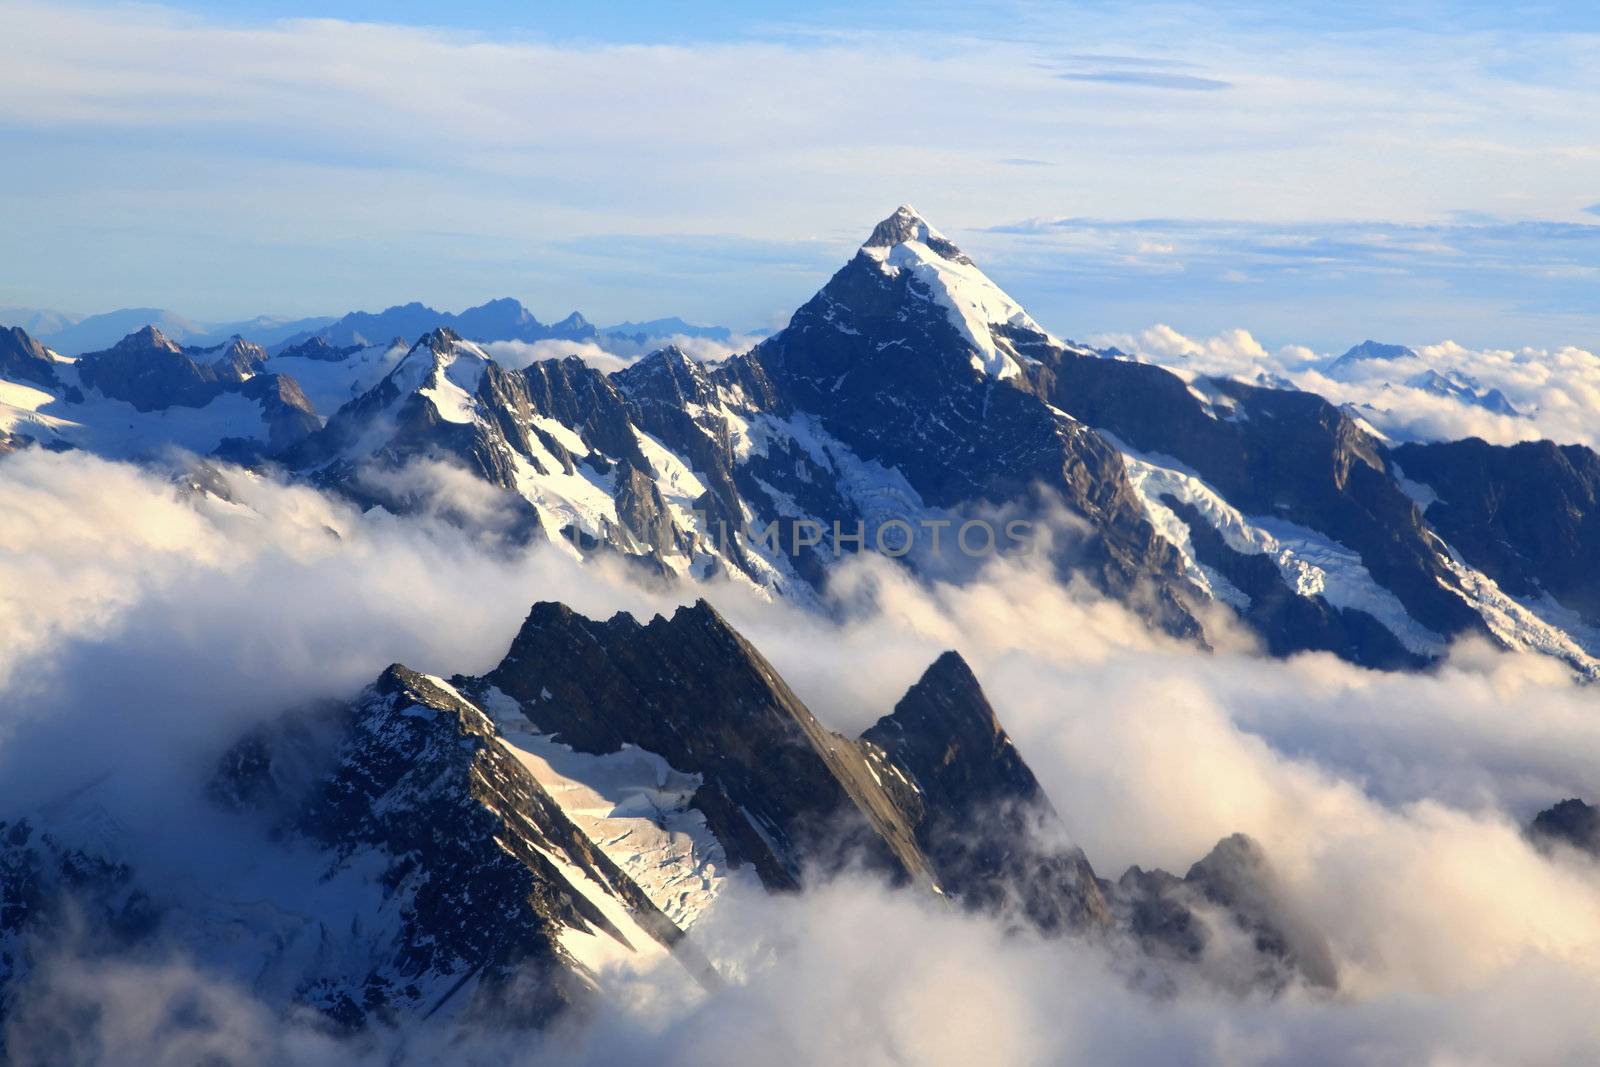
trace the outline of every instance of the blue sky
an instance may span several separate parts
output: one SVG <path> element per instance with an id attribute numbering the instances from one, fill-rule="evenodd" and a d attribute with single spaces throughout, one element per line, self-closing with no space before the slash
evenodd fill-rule
<path id="1" fill-rule="evenodd" d="M 1167 323 L 1190 335 L 1244 326 L 1267 343 L 1340 348 L 1370 335 L 1415 343 L 1600 347 L 1600 16 L 1594 5 L 1405 3 L 1324 5 L 1047 3 L 959 4 L 580 4 L 224 3 L 100 6 L 0 3 L 14 48 L 0 76 L 0 304 L 84 311 L 153 304 L 201 319 L 338 312 L 420 299 L 451 309 L 510 294 L 549 318 L 577 308 L 598 321 L 678 314 L 741 328 L 773 325 L 807 297 L 896 203 L 914 202 L 1055 332 L 1078 337 Z"/>

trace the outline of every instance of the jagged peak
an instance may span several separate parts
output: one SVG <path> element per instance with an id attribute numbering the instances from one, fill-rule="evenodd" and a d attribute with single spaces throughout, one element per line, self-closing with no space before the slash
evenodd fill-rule
<path id="1" fill-rule="evenodd" d="M 625 394 L 636 400 L 662 400 L 675 404 L 707 404 L 715 398 L 716 390 L 702 365 L 677 346 L 670 345 L 653 351 L 630 366 L 613 373 L 611 378 Z"/>
<path id="2" fill-rule="evenodd" d="M 693 369 L 699 365 L 678 346 L 670 344 L 653 350 L 636 361 L 632 366 L 639 367 L 666 366 Z"/>
<path id="3" fill-rule="evenodd" d="M 452 350 L 455 344 L 463 340 L 452 328 L 445 326 L 438 326 L 429 331 L 417 340 L 410 348 L 413 352 L 421 348 L 426 348 L 438 354 L 447 354 Z"/>
<path id="4" fill-rule="evenodd" d="M 20 325 L 10 327 L 0 327 L 0 350 L 11 349 L 31 358 L 47 363 L 56 361 L 50 349 L 29 334 Z"/>
<path id="5" fill-rule="evenodd" d="M 861 249 L 876 258 L 881 258 L 876 250 L 884 250 L 914 242 L 928 248 L 943 258 L 955 262 L 970 265 L 972 261 L 952 242 L 933 226 L 909 204 L 903 204 L 891 215 L 877 224 Z"/>
<path id="6" fill-rule="evenodd" d="M 476 416 L 474 397 L 492 360 L 479 346 L 463 339 L 452 329 L 441 326 L 433 329 L 419 339 L 384 379 L 385 387 L 402 397 L 420 393 L 432 405 L 441 420 L 461 424 L 471 423 Z"/>
<path id="7" fill-rule="evenodd" d="M 517 650 L 528 643 L 544 640 L 551 631 L 577 631 L 592 637 L 605 630 L 628 635 L 643 628 L 634 614 L 619 610 L 601 624 L 558 601 L 542 601 L 534 603 L 512 643 L 507 661 L 514 659 Z M 736 636 L 737 632 L 706 599 L 700 598 L 692 604 L 678 606 L 669 617 L 657 612 L 650 620 L 649 628 L 713 630 Z"/>
<path id="8" fill-rule="evenodd" d="M 424 676 L 396 661 L 383 670 L 373 684 L 372 689 L 381 695 L 389 695 L 402 692 L 415 691 L 425 680 Z"/>
<path id="9" fill-rule="evenodd" d="M 720 613 L 703 597 L 695 600 L 692 604 L 679 606 L 674 612 L 670 621 L 672 625 L 691 625 L 705 627 L 715 627 L 730 632 L 734 632 L 732 627 Z"/>
<path id="10" fill-rule="evenodd" d="M 891 736 L 942 741 L 960 739 L 977 744 L 997 744 L 1006 739 L 1006 734 L 972 670 L 960 654 L 952 650 L 941 654 L 897 703 L 895 708 L 862 735 L 869 740 L 884 740 Z"/>
<path id="11" fill-rule="evenodd" d="M 554 623 L 562 623 L 572 619 L 581 617 L 574 610 L 561 601 L 538 601 L 533 604 L 522 626 L 522 630 L 539 629 Z"/>
<path id="12" fill-rule="evenodd" d="M 438 326 L 426 333 L 411 346 L 407 358 L 421 349 L 431 353 L 435 364 L 449 363 L 464 355 L 479 363 L 487 363 L 491 357 L 476 343 L 465 339 L 452 328 L 447 326 Z"/>
<path id="13" fill-rule="evenodd" d="M 140 350 L 153 348 L 162 349 L 181 354 L 181 346 L 167 337 L 158 327 L 152 324 L 147 325 L 127 335 L 113 346 L 112 351 L 121 351 Z"/>
<path id="14" fill-rule="evenodd" d="M 1600 809 L 1578 798 L 1568 798 L 1537 814 L 1528 827 L 1528 833 L 1537 844 L 1544 845 L 1559 842 L 1600 857 Z"/>
<path id="15" fill-rule="evenodd" d="M 686 374 L 695 377 L 704 377 L 704 372 L 700 363 L 676 345 L 670 345 L 654 350 L 631 365 L 624 371 L 637 371 L 636 377 L 651 373 L 664 372 L 675 375 Z"/>
<path id="16" fill-rule="evenodd" d="M 1061 344 L 1028 315 L 1018 302 L 996 285 L 975 263 L 909 205 L 902 205 L 896 212 L 878 224 L 858 254 L 857 263 L 866 262 L 889 277 L 908 275 L 920 291 L 946 310 L 950 322 L 971 350 L 972 365 L 981 373 L 1003 379 L 1021 375 L 1021 364 L 1029 359 L 1019 353 L 1010 332 L 1019 330 L 1057 346 Z"/>

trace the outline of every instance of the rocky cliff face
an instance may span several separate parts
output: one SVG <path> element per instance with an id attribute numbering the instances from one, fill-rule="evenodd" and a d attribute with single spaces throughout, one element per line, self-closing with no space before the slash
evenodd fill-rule
<path id="1" fill-rule="evenodd" d="M 66 951 L 109 957 L 135 949 L 153 935 L 161 919 L 159 908 L 137 884 L 132 869 L 43 831 L 27 818 L 0 821 L 0 1035 L 7 1021 L 26 1001 L 29 983 L 41 964 Z"/>
<path id="2" fill-rule="evenodd" d="M 451 1011 L 493 1018 L 500 1025 L 537 1026 L 584 1002 L 593 986 L 595 966 L 609 954 L 661 953 L 681 939 L 683 933 L 570 818 L 502 741 L 491 719 L 447 684 L 395 664 L 351 705 L 313 719 L 293 718 L 257 732 L 228 754 L 211 789 L 215 798 L 239 811 L 271 813 L 282 839 L 314 844 L 325 857 L 324 880 L 359 870 L 378 887 L 381 905 L 360 919 L 367 931 L 298 977 L 295 996 L 348 1027 L 419 1017 L 451 1005 Z"/>
<path id="3" fill-rule="evenodd" d="M 1149 958 L 1183 960 L 1196 964 L 1221 985 L 1237 992 L 1280 991 L 1296 980 L 1331 989 L 1337 986 L 1338 974 L 1328 944 L 1312 923 L 1293 909 L 1263 848 L 1248 836 L 1236 834 L 1224 839 L 1181 878 L 1164 871 L 1131 868 L 1105 890 L 1118 921 L 1135 937 Z"/>
<path id="4" fill-rule="evenodd" d="M 1227 381 L 1206 381 L 1206 397 L 1164 368 L 1047 349 L 1029 379 L 1042 396 L 1141 454 L 1171 458 L 1190 470 L 1240 514 L 1284 521 L 1318 532 L 1353 551 L 1375 583 L 1397 597 L 1407 616 L 1440 637 L 1483 628 L 1481 621 L 1459 592 L 1460 582 L 1441 561 L 1432 537 L 1390 470 L 1384 447 L 1338 408 L 1310 394 L 1260 388 Z M 1374 618 L 1355 619 L 1326 601 L 1313 609 L 1318 619 L 1304 618 L 1312 606 L 1274 607 L 1279 591 L 1297 592 L 1282 579 L 1261 582 L 1244 573 L 1247 566 L 1197 511 L 1188 513 L 1183 523 L 1195 537 L 1197 561 L 1259 587 L 1245 613 L 1278 649 L 1324 647 L 1357 661 L 1393 665 L 1405 659 L 1404 643 L 1375 636 Z"/>
<path id="5" fill-rule="evenodd" d="M 45 347 L 19 327 L 0 328 L 0 379 L 24 382 L 47 388 L 56 388 L 60 384 L 56 371 L 54 358 Z"/>
<path id="6" fill-rule="evenodd" d="M 1573 848 L 1600 860 L 1600 809 L 1577 798 L 1568 798 L 1537 814 L 1528 827 L 1528 835 L 1535 843 L 1545 847 L 1558 844 Z"/>
<path id="7" fill-rule="evenodd" d="M 1592 626 L 1600 622 L 1600 456 L 1583 446 L 1558 446 L 1551 442 L 1531 442 L 1505 447 L 1473 439 L 1458 442 L 1404 445 L 1393 452 L 1394 458 L 1408 478 L 1426 486 L 1432 498 L 1425 501 L 1424 517 L 1466 561 L 1495 580 L 1509 595 L 1536 600 L 1549 596 Z"/>
<path id="8" fill-rule="evenodd" d="M 78 370 L 82 383 L 113 399 L 126 401 L 143 413 L 170 406 L 202 407 L 222 391 L 215 369 L 198 363 L 183 352 L 181 346 L 167 338 L 154 326 L 147 326 L 104 351 L 86 354 L 79 359 Z"/>
<path id="9" fill-rule="evenodd" d="M 630 744 L 662 756 L 673 768 L 702 777 L 694 802 L 735 863 L 750 863 L 770 888 L 794 888 L 810 867 L 833 868 L 861 860 L 897 879 L 932 884 L 937 878 L 903 814 L 877 782 L 863 750 L 824 728 L 762 657 L 703 601 L 666 619 L 658 617 L 643 626 L 626 614 L 598 624 L 555 604 L 536 605 L 501 665 L 467 690 L 487 685 L 510 697 L 534 726 L 582 752 L 606 754 Z"/>
<path id="10" fill-rule="evenodd" d="M 265 350 L 239 337 L 209 348 L 183 348 L 153 327 L 144 327 L 109 349 L 62 362 L 18 329 L 0 334 L 0 381 L 26 382 L 33 388 L 21 397 L 0 394 L 0 434 L 49 448 L 83 448 L 119 458 L 149 459 L 177 449 L 214 452 L 227 459 L 254 462 L 290 447 L 323 424 L 310 401 L 293 377 L 268 370 Z"/>
<path id="11" fill-rule="evenodd" d="M 973 910 L 1015 911 L 1046 932 L 1105 926 L 1111 917 L 1087 857 L 1069 842 L 1065 830 L 1042 788 L 1001 725 L 967 664 L 953 651 L 937 659 L 892 711 L 862 735 L 861 742 L 875 768 L 887 764 L 887 772 L 875 775 L 907 815 L 917 841 L 944 889 Z"/>

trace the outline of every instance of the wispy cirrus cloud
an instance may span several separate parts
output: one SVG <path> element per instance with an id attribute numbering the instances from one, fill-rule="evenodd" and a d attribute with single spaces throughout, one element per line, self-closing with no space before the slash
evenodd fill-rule
<path id="1" fill-rule="evenodd" d="M 1591 140 L 1576 122 L 1600 87 L 1583 35 L 1497 23 L 1493 50 L 1454 21 L 1343 12 L 1331 20 L 1239 8 L 1084 9 L 1031 5 L 922 22 L 837 15 L 837 24 L 765 29 L 748 21 L 734 34 L 662 26 L 644 37 L 576 33 L 570 17 L 549 37 L 523 26 L 498 34 L 484 12 L 451 29 L 346 20 L 230 16 L 155 5 L 39 4 L 8 4 L 7 28 L 30 45 L 0 69 L 0 253 L 0 302 L 30 307 L 176 306 L 201 319 L 338 312 L 419 297 L 457 307 L 509 292 L 550 314 L 577 306 L 598 320 L 680 314 L 741 327 L 793 308 L 894 204 L 911 200 L 980 256 L 1011 254 L 986 228 L 1008 217 L 1238 219 L 1428 225 L 1461 210 L 1520 222 L 1567 218 L 1593 198 Z M 1021 286 L 1036 316 L 1074 333 L 1183 317 L 1163 276 L 1198 277 L 1194 261 L 1165 256 L 1160 275 L 1140 270 L 1135 258 L 1112 269 L 1077 300 L 1067 289 L 1085 278 L 1067 262 L 1057 283 Z M 1525 343 L 1570 344 L 1566 264 L 1553 264 L 1549 288 L 1508 296 L 1458 273 L 1444 288 L 1452 301 L 1415 301 L 1412 315 L 1437 321 L 1485 305 Z M 728 235 L 772 251 L 710 280 L 684 260 L 636 265 L 589 252 L 626 240 L 663 247 L 692 235 Z M 1234 285 L 1235 322 L 1284 307 L 1284 294 Z M 1359 319 L 1393 314 L 1378 294 L 1351 288 L 1331 292 Z M 1138 302 L 1137 317 L 1104 319 L 1095 311 Z M 1246 246 L 1232 277 L 1256 271 Z"/>
<path id="2" fill-rule="evenodd" d="M 1218 79 L 1160 71 L 1122 70 L 1103 70 L 1087 72 L 1067 72 L 1056 75 L 1063 80 L 1089 82 L 1186 91 L 1214 91 L 1232 88 L 1232 83 Z"/>

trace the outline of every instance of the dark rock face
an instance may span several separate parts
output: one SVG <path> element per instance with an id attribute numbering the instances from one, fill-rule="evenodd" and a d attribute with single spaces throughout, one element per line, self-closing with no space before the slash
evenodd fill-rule
<path id="1" fill-rule="evenodd" d="M 159 885 L 148 893 L 136 869 L 75 851 L 24 824 L 0 824 L 0 1014 L 28 994 L 34 943 L 60 948 L 65 916 L 88 916 L 99 951 L 116 954 L 167 939 L 236 949 L 230 963 L 246 983 L 273 976 L 263 995 L 316 1010 L 337 1031 L 401 1024 L 441 1012 L 479 1027 L 541 1027 L 589 1002 L 596 976 L 573 953 L 571 937 L 633 949 L 663 946 L 708 985 L 720 979 L 644 889 L 608 855 L 594 829 L 581 830 L 502 736 L 495 716 L 550 732 L 579 752 L 609 754 L 634 745 L 701 779 L 690 800 L 733 864 L 750 864 L 769 889 L 792 889 L 810 876 L 859 866 L 934 891 L 964 907 L 1015 918 L 1046 934 L 1132 935 L 1150 960 L 1198 968 L 1243 991 L 1275 990 L 1296 979 L 1333 984 L 1327 947 L 1293 911 L 1259 848 L 1242 836 L 1225 840 L 1183 878 L 1133 870 L 1115 885 L 1099 882 L 1084 855 L 1066 841 L 1057 815 L 958 654 L 941 655 L 889 714 L 854 741 L 825 729 L 760 655 L 704 602 L 642 625 L 626 615 L 596 623 L 555 604 L 536 604 L 502 664 L 487 676 L 444 682 L 394 664 L 352 702 L 315 705 L 256 728 L 225 753 L 208 788 L 211 801 L 245 819 L 320 885 L 315 897 L 353 902 L 306 914 L 250 899 L 235 913 L 218 897 L 193 915 Z"/>
<path id="2" fill-rule="evenodd" d="M 29 382 L 47 389 L 57 388 L 60 384 L 55 368 L 55 360 L 45 347 L 19 327 L 0 328 L 0 378 Z"/>
<path id="3" fill-rule="evenodd" d="M 735 863 L 750 863 L 770 888 L 794 888 L 808 865 L 832 867 L 859 860 L 898 879 L 932 883 L 933 874 L 904 817 L 874 781 L 864 755 L 853 743 L 826 730 L 756 651 L 703 601 L 642 626 L 626 614 L 601 623 L 588 620 L 557 604 L 536 604 L 500 666 L 482 679 L 516 700 L 531 723 L 581 752 L 609 753 L 631 743 L 662 756 L 676 769 L 705 777 L 694 801 Z"/>
<path id="4" fill-rule="evenodd" d="M 876 776 L 910 818 L 918 844 L 929 859 L 942 889 L 970 908 L 993 911 L 1015 907 L 1039 929 L 1049 932 L 1105 925 L 1111 918 L 1093 871 L 1082 851 L 1066 843 L 1063 827 L 1038 782 L 999 723 L 972 672 L 958 654 L 949 651 L 936 660 L 892 711 L 862 735 L 862 743 L 875 766 L 890 765 Z"/>
<path id="5" fill-rule="evenodd" d="M 1277 655 L 1320 649 L 1373 668 L 1418 667 L 1462 634 L 1490 632 L 1507 645 L 1552 650 L 1589 675 L 1600 671 L 1585 634 L 1558 635 L 1553 621 L 1488 606 L 1497 593 L 1455 563 L 1454 552 L 1517 598 L 1551 596 L 1592 623 L 1600 618 L 1600 580 L 1586 563 L 1600 545 L 1593 513 L 1600 480 L 1593 452 L 1536 445 L 1480 456 L 1481 442 L 1389 450 L 1354 416 L 1308 393 L 1179 375 L 1050 337 L 979 272 L 974 262 L 907 207 L 879 224 L 858 253 L 776 334 L 745 354 L 707 366 L 670 347 L 609 375 L 570 357 L 508 371 L 470 344 L 474 381 L 440 408 L 437 376 L 465 337 L 592 337 L 594 328 L 575 315 L 548 327 L 510 299 L 451 315 L 416 304 L 347 319 L 296 341 L 288 352 L 337 364 L 370 338 L 427 331 L 393 373 L 347 403 L 321 429 L 302 391 L 245 341 L 186 352 L 150 327 L 63 373 L 146 411 L 199 405 L 235 389 L 258 402 L 267 426 L 225 440 L 218 455 L 250 464 L 277 462 L 299 477 L 394 511 L 434 510 L 520 543 L 542 533 L 589 551 L 617 553 L 666 578 L 732 573 L 773 593 L 814 604 L 838 557 L 888 546 L 879 536 L 894 525 L 995 515 L 1038 522 L 1061 501 L 1087 532 L 1054 547 L 1060 572 L 1083 575 L 1169 632 L 1205 641 L 1195 610 L 1220 575 L 1223 598 Z M 432 498 L 396 470 L 415 460 L 446 461 L 502 491 L 506 504 L 481 521 Z M 1245 541 L 1272 537 L 1272 524 L 1293 526 L 1287 537 L 1332 547 L 1333 571 L 1293 553 L 1276 567 Z M 1221 502 L 1144 498 L 1152 476 L 1197 476 Z M 905 557 L 921 573 L 961 581 L 979 565 L 948 550 Z M 342 398 L 390 360 L 363 358 L 348 380 L 318 371 L 319 395 Z M 1443 497 L 1422 515 L 1398 476 L 1396 458 Z M 1341 360 L 1411 359 L 1410 350 L 1366 342 Z M 32 350 L 4 357 L 41 377 L 52 371 Z M 1213 504 L 1244 516 L 1249 538 L 1216 517 Z M 827 532 L 821 543 L 802 539 L 803 527 Z"/>
<path id="6" fill-rule="evenodd" d="M 1064 353 L 1046 357 L 1030 376 L 1037 391 L 1090 426 L 1108 431 L 1140 452 L 1171 456 L 1195 471 L 1244 514 L 1279 517 L 1320 532 L 1354 551 L 1377 582 L 1395 594 L 1411 616 L 1441 637 L 1483 629 L 1480 617 L 1456 592 L 1457 579 L 1439 560 L 1437 548 L 1414 506 L 1391 475 L 1386 449 L 1339 409 L 1313 394 L 1260 388 L 1222 379 L 1205 383 L 1234 408 L 1223 417 L 1209 411 L 1177 375 L 1150 365 Z M 1364 653 L 1360 634 L 1338 641 L 1334 650 L 1358 660 L 1364 655 L 1388 656 L 1382 649 Z M 1281 647 L 1311 647 L 1305 634 L 1287 629 L 1267 635 Z M 1325 627 L 1316 626 L 1323 640 L 1332 640 Z"/>
<path id="7" fill-rule="evenodd" d="M 76 365 L 82 382 L 111 398 L 126 401 L 143 413 L 174 407 L 204 407 L 224 394 L 236 393 L 258 402 L 267 430 L 267 439 L 252 447 L 253 438 L 230 438 L 224 452 L 262 448 L 274 452 L 287 449 L 321 427 L 321 421 L 299 385 L 290 376 L 260 373 L 267 360 L 265 350 L 238 337 L 208 349 L 184 349 L 161 334 L 155 327 L 145 327 L 106 351 L 81 357 Z M 207 362 L 196 362 L 196 357 L 207 357 Z"/>
<path id="8" fill-rule="evenodd" d="M 618 465 L 654 474 L 640 451 L 622 397 L 608 379 L 576 358 L 535 364 L 524 371 L 506 371 L 446 327 L 426 334 L 380 383 L 340 408 L 321 430 L 281 454 L 284 464 L 323 486 L 341 491 L 366 505 L 377 504 L 401 513 L 415 509 L 417 501 L 384 490 L 364 476 L 368 467 L 395 469 L 417 459 L 440 460 L 457 465 L 506 492 L 507 510 L 515 516 L 508 531 L 513 540 L 525 540 L 541 530 L 541 520 L 529 502 L 517 493 L 519 465 L 535 474 L 575 474 L 582 464 L 589 475 L 626 482 L 626 474 L 613 474 Z M 478 417 L 469 422 L 448 421 L 421 389 L 439 380 L 447 364 L 459 358 L 481 368 L 473 400 Z M 576 527 L 546 531 L 595 546 L 605 542 L 628 551 L 643 551 L 625 527 L 608 521 L 599 528 L 585 531 Z M 553 419 L 577 433 L 591 453 L 576 457 L 540 420 Z M 357 450 L 364 441 L 372 451 Z"/>
<path id="9" fill-rule="evenodd" d="M 279 374 L 264 374 L 252 377 L 240 385 L 239 392 L 244 396 L 259 402 L 268 430 L 267 448 L 276 453 L 288 448 L 321 428 L 322 422 L 297 382 L 291 376 Z"/>
<path id="10" fill-rule="evenodd" d="M 1196 635 L 1199 629 L 1187 607 L 1182 564 L 1173 548 L 1156 535 L 1129 487 L 1120 455 L 1086 425 L 1054 413 L 1039 396 L 973 367 L 973 349 L 910 272 L 887 274 L 864 249 L 793 317 L 788 327 L 750 353 L 783 406 L 812 413 L 831 434 L 863 457 L 900 471 L 928 504 L 949 508 L 978 503 L 1004 505 L 1027 499 L 1037 485 L 1060 496 L 1095 531 L 1076 564 L 1108 592 L 1129 598 L 1141 584 L 1155 591 L 1147 610 L 1168 630 Z M 1006 353 L 1025 359 L 1048 342 L 1044 335 L 1018 331 L 1000 340 Z M 908 222 L 898 216 L 877 229 L 869 242 L 894 239 Z M 950 245 L 943 254 L 955 262 L 970 262 Z"/>
<path id="11" fill-rule="evenodd" d="M 327 851 L 330 877 L 352 863 L 380 864 L 385 914 L 368 918 L 369 925 L 394 937 L 371 955 L 380 962 L 367 969 L 340 967 L 338 956 L 302 982 L 303 1000 L 348 1027 L 432 1013 L 457 995 L 471 999 L 465 1010 L 503 1025 L 540 1026 L 585 1000 L 590 989 L 558 937 L 565 930 L 593 933 L 639 949 L 571 879 L 578 876 L 623 902 L 640 926 L 663 945 L 675 945 L 682 933 L 570 820 L 497 738 L 494 727 L 478 708 L 424 676 L 395 664 L 349 708 L 287 722 L 248 736 L 225 757 L 210 792 L 234 809 L 275 812 L 283 835 L 316 843 Z"/>
<path id="12" fill-rule="evenodd" d="M 123 339 L 110 349 L 82 356 L 77 365 L 83 385 L 95 388 L 108 397 L 126 401 L 143 413 L 171 406 L 203 407 L 224 390 L 214 368 L 198 364 L 153 326 L 148 326 Z"/>
<path id="13" fill-rule="evenodd" d="M 1225 577 L 1251 600 L 1240 616 L 1264 639 L 1268 653 L 1282 657 L 1303 651 L 1329 651 L 1357 664 L 1383 669 L 1417 668 L 1425 665 L 1426 659 L 1407 650 L 1397 637 L 1371 615 L 1356 609 L 1335 607 L 1320 597 L 1304 597 L 1288 587 L 1275 563 L 1267 556 L 1247 554 L 1234 550 L 1195 507 L 1168 496 L 1163 501 L 1187 524 L 1197 561 Z"/>
<path id="14" fill-rule="evenodd" d="M 1549 440 L 1497 447 L 1473 437 L 1463 441 L 1434 444 L 1409 444 L 1394 450 L 1394 458 L 1407 477 L 1428 486 L 1439 498 L 1426 508 L 1426 518 L 1468 562 L 1490 576 L 1510 595 L 1536 598 L 1545 592 L 1592 624 L 1600 622 L 1600 482 L 1600 455 L 1581 445 L 1558 446 Z"/>
<path id="15" fill-rule="evenodd" d="M 1528 829 L 1529 835 L 1535 842 L 1543 844 L 1562 843 L 1600 859 L 1600 809 L 1576 798 L 1562 801 L 1536 815 Z"/>
<path id="16" fill-rule="evenodd" d="M 183 352 L 198 361 L 202 356 L 219 381 L 238 383 L 243 382 L 259 371 L 268 358 L 264 348 L 235 335 L 226 341 L 209 347 L 184 346 Z"/>
<path id="17" fill-rule="evenodd" d="M 1107 890 L 1114 912 L 1152 956 L 1195 961 L 1216 948 L 1223 932 L 1211 925 L 1219 918 L 1246 940 L 1251 951 L 1232 964 L 1220 960 L 1228 969 L 1216 977 L 1240 990 L 1280 990 L 1296 978 L 1331 989 L 1337 985 L 1337 970 L 1326 941 L 1292 906 L 1260 845 L 1246 835 L 1236 834 L 1224 839 L 1180 879 L 1162 870 L 1146 871 L 1133 867 Z"/>
<path id="18" fill-rule="evenodd" d="M 921 882 L 974 909 L 1014 911 L 1047 933 L 1103 926 L 1110 917 L 1093 872 L 1080 850 L 1072 846 L 1036 779 L 1016 751 L 965 663 L 953 652 L 941 657 L 889 715 L 854 742 L 825 729 L 752 647 L 704 602 L 642 625 L 626 614 L 596 623 L 555 604 L 536 605 L 502 664 L 482 679 L 460 681 L 468 692 L 493 687 L 514 699 L 531 722 L 582 752 L 609 753 L 631 744 L 662 755 L 675 768 L 704 778 L 693 801 L 734 862 L 752 864 L 768 888 L 795 888 L 806 875 L 861 861 L 897 880 Z"/>
<path id="19" fill-rule="evenodd" d="M 1225 599 L 1276 655 L 1323 649 L 1360 664 L 1387 669 L 1421 666 L 1461 634 L 1495 631 L 1509 645 L 1536 631 L 1582 671 L 1596 670 L 1577 642 L 1548 641 L 1542 623 L 1484 611 L 1482 586 L 1450 558 L 1455 535 L 1468 536 L 1476 517 L 1452 524 L 1436 504 L 1425 520 L 1401 483 L 1390 451 L 1353 416 L 1311 394 L 1207 378 L 1192 384 L 1165 370 L 1061 342 L 1045 333 L 979 273 L 969 258 L 907 208 L 881 223 L 860 251 L 778 333 L 744 355 L 706 366 L 669 347 L 608 375 L 571 358 L 508 371 L 474 348 L 483 367 L 466 419 L 448 419 L 398 371 L 336 413 L 324 430 L 279 456 L 292 471 L 391 509 L 419 508 L 422 500 L 361 486 L 361 465 L 397 466 L 416 458 L 447 459 L 504 490 L 524 536 L 543 528 L 532 502 L 545 503 L 527 475 L 579 475 L 610 498 L 585 510 L 557 506 L 563 527 L 546 531 L 588 551 L 618 552 L 662 576 L 736 572 L 774 593 L 814 602 L 837 557 L 874 548 L 892 524 L 996 512 L 1035 522 L 1058 500 L 1085 523 L 1087 534 L 1055 547 L 1059 570 L 1082 575 L 1171 633 L 1204 640 L 1195 611 L 1213 572 L 1233 585 Z M 1322 566 L 1316 559 L 1274 563 L 1185 500 L 1142 498 L 1149 472 L 1129 452 L 1186 469 L 1265 538 L 1273 523 L 1337 549 L 1330 589 L 1357 590 L 1335 604 L 1299 578 Z M 1595 547 L 1581 518 L 1566 546 L 1524 548 L 1517 530 L 1501 555 L 1536 556 L 1489 576 L 1531 571 L 1505 588 L 1519 596 L 1533 581 L 1581 612 L 1596 599 L 1572 560 Z M 963 285 L 1000 309 L 1004 322 L 978 324 L 951 313 Z M 914 553 L 905 562 L 922 572 L 959 579 L 977 567 L 946 549 L 941 560 Z M 1593 476 L 1569 457 L 1568 499 L 1589 515 Z M 436 330 L 419 343 L 443 359 L 458 335 Z M 682 465 L 700 485 L 692 502 L 668 484 Z M 1487 567 L 1493 545 L 1462 545 L 1469 564 Z M 1151 521 L 1175 517 L 1183 528 L 1175 546 Z M 1380 345 L 1351 353 L 1362 359 L 1401 358 Z M 806 526 L 829 533 L 820 544 L 801 540 Z"/>
<path id="20" fill-rule="evenodd" d="M 401 363 L 370 390 L 347 403 L 334 413 L 322 428 L 288 450 L 284 457 L 291 467 L 322 472 L 321 481 L 331 484 L 346 473 L 343 464 L 331 471 L 322 468 L 338 462 L 372 430 L 375 423 L 384 423 L 391 433 L 379 450 L 381 457 L 397 464 L 416 458 L 437 458 L 446 454 L 469 464 L 477 455 L 478 435 L 473 426 L 445 421 L 417 390 L 437 375 L 440 360 L 451 356 L 451 346 L 459 340 L 453 332 L 440 328 L 420 339 Z M 480 471 L 488 481 L 503 488 L 511 486 L 509 473 L 487 466 Z"/>
<path id="21" fill-rule="evenodd" d="M 1223 839 L 1208 855 L 1192 866 L 1184 881 L 1199 888 L 1208 901 L 1227 910 L 1251 938 L 1257 953 L 1284 960 L 1312 983 L 1332 988 L 1336 983 L 1336 971 L 1326 942 L 1294 914 L 1261 846 L 1241 833 Z"/>

